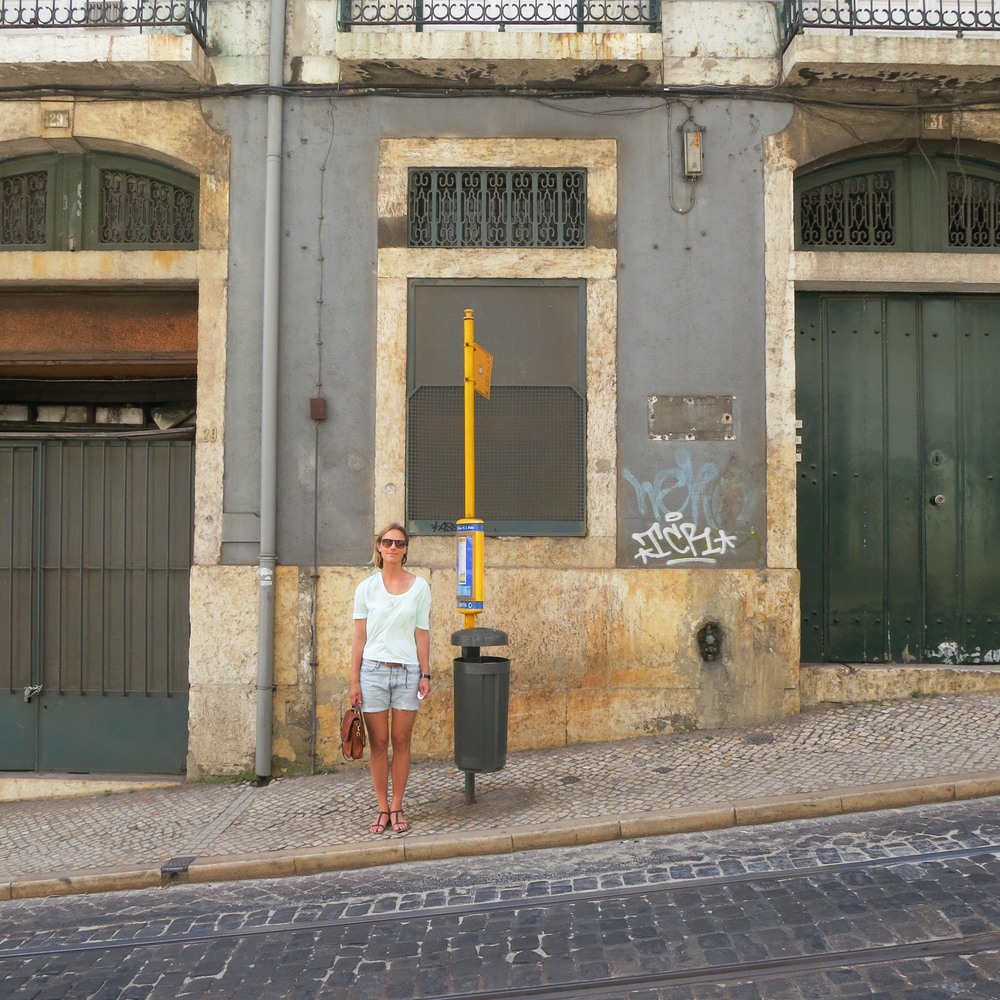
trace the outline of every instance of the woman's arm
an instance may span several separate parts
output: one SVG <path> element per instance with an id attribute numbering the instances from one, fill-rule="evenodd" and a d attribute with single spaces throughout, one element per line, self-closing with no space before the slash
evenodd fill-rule
<path id="1" fill-rule="evenodd" d="M 430 672 L 430 635 L 427 629 L 415 628 L 414 635 L 421 675 L 418 687 L 419 691 L 426 697 L 430 690 L 430 682 L 429 678 Z"/>
<path id="2" fill-rule="evenodd" d="M 354 619 L 354 628 L 351 653 L 351 680 L 349 698 L 351 704 L 357 706 L 361 704 L 360 674 L 364 648 L 367 640 L 367 619 Z"/>

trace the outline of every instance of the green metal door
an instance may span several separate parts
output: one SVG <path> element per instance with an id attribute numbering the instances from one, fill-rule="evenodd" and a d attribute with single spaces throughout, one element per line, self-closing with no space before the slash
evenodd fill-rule
<path id="1" fill-rule="evenodd" d="M 32 690 L 39 676 L 35 608 L 38 600 L 37 493 L 38 448 L 32 444 L 0 445 L 0 770 L 24 770 L 34 768 L 37 731 L 37 705 L 31 704 Z"/>
<path id="2" fill-rule="evenodd" d="M 920 296 L 865 296 L 801 294 L 797 299 L 797 404 L 802 442 L 798 481 L 798 557 L 802 583 L 802 659 L 807 662 L 1000 662 L 1000 426 L 988 403 L 1000 375 L 1000 300 L 982 297 Z"/>
<path id="3" fill-rule="evenodd" d="M 0 769 L 88 772 L 179 772 L 185 767 L 187 723 L 188 582 L 193 528 L 193 442 L 188 438 L 145 436 L 109 438 L 79 436 L 0 445 L 0 554 L 0 626 L 9 637 L 0 655 L 0 726 Z"/>

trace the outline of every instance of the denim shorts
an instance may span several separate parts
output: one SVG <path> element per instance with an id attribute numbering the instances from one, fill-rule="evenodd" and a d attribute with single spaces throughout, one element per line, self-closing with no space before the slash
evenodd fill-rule
<path id="1" fill-rule="evenodd" d="M 363 659 L 361 665 L 360 680 L 362 696 L 362 712 L 374 713 L 394 709 L 415 711 L 420 707 L 417 695 L 421 671 L 419 664 L 389 665 L 380 661 Z"/>

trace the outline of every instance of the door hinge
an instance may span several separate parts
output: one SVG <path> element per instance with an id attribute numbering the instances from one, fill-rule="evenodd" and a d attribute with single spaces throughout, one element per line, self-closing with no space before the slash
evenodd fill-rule
<path id="1" fill-rule="evenodd" d="M 25 703 L 30 703 L 33 697 L 41 693 L 43 689 L 43 685 L 40 684 L 36 685 L 30 685 L 24 688 L 24 699 Z"/>

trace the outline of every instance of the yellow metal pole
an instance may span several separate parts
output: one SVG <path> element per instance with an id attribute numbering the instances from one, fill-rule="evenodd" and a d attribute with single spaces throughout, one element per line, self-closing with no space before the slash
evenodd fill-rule
<path id="1" fill-rule="evenodd" d="M 474 310 L 466 309 L 464 315 L 464 412 L 465 434 L 464 448 L 465 454 L 465 503 L 464 516 L 468 519 L 475 518 L 475 436 L 474 337 Z M 466 613 L 464 616 L 465 628 L 472 628 L 475 624 L 475 614 Z"/>
<path id="2" fill-rule="evenodd" d="M 465 498 L 464 517 L 475 518 L 475 462 L 474 363 L 474 321 L 473 310 L 467 308 L 464 315 L 464 409 L 465 431 Z"/>

